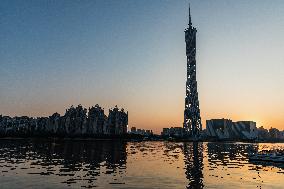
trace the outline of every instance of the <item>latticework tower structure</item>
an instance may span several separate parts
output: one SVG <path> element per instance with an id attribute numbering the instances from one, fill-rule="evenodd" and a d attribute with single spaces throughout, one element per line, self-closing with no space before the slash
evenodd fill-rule
<path id="1" fill-rule="evenodd" d="M 198 96 L 197 88 L 196 71 L 196 32 L 197 32 L 196 28 L 192 26 L 190 11 L 190 6 L 189 8 L 189 25 L 187 29 L 185 31 L 186 53 L 187 59 L 187 69 L 186 92 L 185 102 L 184 119 L 184 127 L 186 131 L 187 134 L 192 137 L 198 137 L 202 128 L 200 112 Z"/>

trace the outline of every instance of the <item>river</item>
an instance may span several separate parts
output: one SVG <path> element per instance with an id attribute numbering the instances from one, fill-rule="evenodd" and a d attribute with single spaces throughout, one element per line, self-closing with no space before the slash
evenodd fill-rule
<path id="1" fill-rule="evenodd" d="M 125 142 L 117 140 L 103 140 L 99 141 L 93 140 L 63 140 L 59 141 L 32 139 L 17 139 L 13 140 L 1 139 L 0 144 L 0 189 L 6 189 L 29 188 L 39 188 L 43 189 L 48 188 L 58 189 L 65 188 L 119 188 L 128 189 L 161 188 L 165 189 L 170 188 L 249 188 L 275 188 L 279 189 L 284 187 L 284 164 L 261 164 L 248 161 L 248 153 L 259 151 L 263 149 L 284 149 L 284 144 L 278 143 L 271 144 L 269 143 L 207 143 L 149 141 L 137 142 Z"/>

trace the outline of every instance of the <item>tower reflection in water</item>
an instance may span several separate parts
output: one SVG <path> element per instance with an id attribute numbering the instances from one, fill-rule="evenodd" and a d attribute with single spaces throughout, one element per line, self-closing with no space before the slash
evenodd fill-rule
<path id="1" fill-rule="evenodd" d="M 194 189 L 202 188 L 204 187 L 203 180 L 203 172 L 202 174 L 203 166 L 203 144 L 201 143 L 194 142 L 192 143 L 184 143 L 183 154 L 184 152 L 185 160 L 185 171 L 186 177 L 189 181 L 189 185 L 188 183 L 187 189 L 196 188 Z"/>

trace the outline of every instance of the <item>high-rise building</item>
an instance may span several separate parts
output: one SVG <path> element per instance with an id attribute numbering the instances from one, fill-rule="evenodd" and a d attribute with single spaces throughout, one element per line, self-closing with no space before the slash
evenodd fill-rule
<path id="1" fill-rule="evenodd" d="M 196 71 L 196 32 L 197 32 L 196 28 L 192 26 L 190 11 L 190 6 L 189 9 L 189 25 L 188 27 L 185 31 L 186 53 L 187 59 L 187 69 L 186 92 L 185 102 L 184 119 L 184 123 L 183 125 L 188 135 L 195 138 L 199 136 L 202 129 L 201 119 L 197 88 Z"/>

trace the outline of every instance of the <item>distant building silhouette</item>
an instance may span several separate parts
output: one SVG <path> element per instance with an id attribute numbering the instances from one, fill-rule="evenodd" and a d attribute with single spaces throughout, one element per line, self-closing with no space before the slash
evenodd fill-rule
<path id="1" fill-rule="evenodd" d="M 187 59 L 187 70 L 186 93 L 185 102 L 184 119 L 184 123 L 183 125 L 188 135 L 192 137 L 196 138 L 199 136 L 202 129 L 201 119 L 200 112 L 198 96 L 197 88 L 196 71 L 196 32 L 197 32 L 196 28 L 192 26 L 190 11 L 190 6 L 189 8 L 189 25 L 187 29 L 185 31 L 186 53 Z"/>
<path id="2" fill-rule="evenodd" d="M 185 133 L 185 129 L 181 127 L 172 127 L 168 128 L 163 128 L 163 131 L 161 133 L 162 136 L 165 137 L 175 137 L 180 138 L 185 137 L 183 136 L 187 133 Z"/>
<path id="3" fill-rule="evenodd" d="M 137 131 L 136 127 L 131 127 L 130 133 L 131 132 L 132 133 L 136 133 L 136 129 Z"/>
<path id="4" fill-rule="evenodd" d="M 131 130 L 129 132 L 130 134 L 134 134 L 146 136 L 150 136 L 153 135 L 153 131 L 151 130 L 147 130 L 134 127 L 131 127 Z"/>
<path id="5" fill-rule="evenodd" d="M 276 128 L 272 128 L 272 126 L 269 130 L 269 134 L 270 136 L 268 137 L 273 138 L 277 138 L 275 139 L 279 138 L 282 138 L 282 134 L 281 131 L 280 131 Z"/>
<path id="6" fill-rule="evenodd" d="M 269 139 L 270 138 L 269 131 L 262 126 L 258 128 L 258 138 L 262 140 Z"/>

